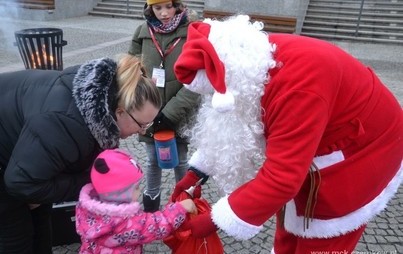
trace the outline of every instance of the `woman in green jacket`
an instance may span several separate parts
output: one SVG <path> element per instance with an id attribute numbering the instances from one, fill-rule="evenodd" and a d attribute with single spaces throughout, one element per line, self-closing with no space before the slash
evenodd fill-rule
<path id="1" fill-rule="evenodd" d="M 150 212 L 158 210 L 160 205 L 161 169 L 158 165 L 156 155 L 153 137 L 154 133 L 161 130 L 173 130 L 176 134 L 176 142 L 178 153 L 179 164 L 174 168 L 176 183 L 182 178 L 188 168 L 188 161 L 187 157 L 188 149 L 188 145 L 187 141 L 179 132 L 180 127 L 187 123 L 192 113 L 198 107 L 200 96 L 183 87 L 183 84 L 178 81 L 173 71 L 173 67 L 181 51 L 187 36 L 187 28 L 190 21 L 188 11 L 180 0 L 166 1 L 168 0 L 147 0 L 144 10 L 146 21 L 136 29 L 129 50 L 129 54 L 137 55 L 141 55 L 144 64 L 147 72 L 152 77 L 156 84 L 160 93 L 163 103 L 163 105 L 158 115 L 154 121 L 154 125 L 148 129 L 145 135 L 141 135 L 139 139 L 146 144 L 146 149 L 149 161 L 149 166 L 146 172 L 146 186 L 143 197 L 144 210 Z"/>

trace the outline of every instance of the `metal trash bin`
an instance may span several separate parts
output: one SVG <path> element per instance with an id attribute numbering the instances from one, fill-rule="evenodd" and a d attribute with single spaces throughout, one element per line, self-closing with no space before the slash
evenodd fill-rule
<path id="1" fill-rule="evenodd" d="M 26 29 L 15 32 L 16 43 L 15 44 L 18 48 L 26 69 L 36 69 L 59 70 L 63 70 L 62 47 L 68 44 L 63 39 L 63 30 L 56 28 L 34 28 L 32 29 Z"/>

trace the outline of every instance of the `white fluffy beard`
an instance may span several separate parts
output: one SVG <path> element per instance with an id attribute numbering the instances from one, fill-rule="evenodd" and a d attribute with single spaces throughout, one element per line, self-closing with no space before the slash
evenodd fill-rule
<path id="1" fill-rule="evenodd" d="M 234 111 L 223 114 L 218 112 L 211 107 L 211 96 L 206 96 L 203 102 L 197 117 L 197 122 L 192 130 L 191 143 L 196 147 L 198 152 L 201 156 L 200 164 L 203 165 L 203 171 L 207 173 L 214 179 L 222 194 L 229 194 L 240 185 L 253 178 L 264 161 L 265 141 L 263 134 L 263 125 L 260 119 L 260 104 L 259 97 L 253 102 L 244 103 L 244 107 L 238 106 Z M 247 107 L 251 105 L 258 105 L 258 107 Z"/>
<path id="2" fill-rule="evenodd" d="M 276 50 L 274 46 L 270 44 L 267 35 L 257 29 L 258 24 L 249 23 L 249 17 L 241 15 L 223 22 L 208 19 L 204 21 L 211 24 L 209 39 L 225 66 L 225 81 L 227 90 L 233 94 L 235 99 L 235 109 L 228 112 L 220 113 L 213 108 L 211 103 L 212 97 L 211 92 L 206 94 L 212 84 L 207 79 L 205 72 L 199 71 L 193 83 L 193 89 L 204 95 L 203 100 L 196 118 L 196 122 L 190 133 L 190 143 L 196 148 L 199 155 L 198 164 L 203 167 L 199 169 L 214 179 L 223 194 L 228 194 L 241 185 L 255 177 L 265 158 L 265 149 L 264 126 L 261 119 L 262 114 L 260 101 L 264 91 L 264 87 L 268 80 L 268 70 L 276 65 L 271 54 Z M 192 90 L 191 83 L 188 88 Z"/>

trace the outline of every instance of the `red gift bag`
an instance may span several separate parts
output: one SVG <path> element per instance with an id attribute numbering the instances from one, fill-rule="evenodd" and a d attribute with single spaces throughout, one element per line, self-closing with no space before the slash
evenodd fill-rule
<path id="1" fill-rule="evenodd" d="M 165 238 L 164 238 L 163 242 L 172 250 L 172 254 L 223 254 L 224 252 L 223 246 L 221 241 L 216 231 L 204 238 L 196 238 L 191 235 L 191 230 L 182 230 L 179 228 L 171 235 Z M 194 198 L 193 200 L 197 208 L 198 214 L 202 214 L 210 211 L 211 207 L 208 202 L 204 199 L 200 198 Z M 178 201 L 190 198 L 189 193 L 184 192 L 175 200 Z M 191 220 L 196 215 L 192 214 L 187 214 L 187 220 Z"/>

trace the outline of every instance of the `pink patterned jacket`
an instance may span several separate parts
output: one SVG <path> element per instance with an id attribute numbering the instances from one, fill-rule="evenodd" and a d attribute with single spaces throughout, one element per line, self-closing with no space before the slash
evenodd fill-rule
<path id="1" fill-rule="evenodd" d="M 142 244 L 165 238 L 182 224 L 186 215 L 186 210 L 178 203 L 172 203 L 167 205 L 163 211 L 158 211 L 154 213 L 147 213 L 142 210 L 138 202 L 118 205 L 99 201 L 92 184 L 87 184 L 82 188 L 76 208 L 76 229 L 81 238 L 82 246 L 81 244 L 80 254 L 95 254 L 99 253 L 106 254 L 138 254 L 142 253 Z"/>

